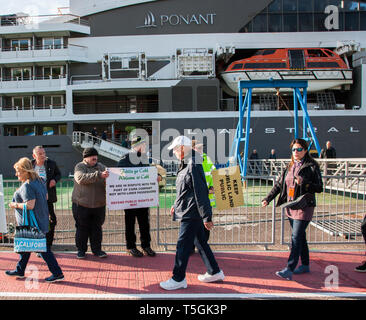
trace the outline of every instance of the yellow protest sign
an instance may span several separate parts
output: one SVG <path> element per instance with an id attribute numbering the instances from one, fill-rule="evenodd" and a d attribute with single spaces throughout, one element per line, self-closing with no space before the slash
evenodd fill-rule
<path id="1" fill-rule="evenodd" d="M 239 166 L 231 166 L 233 167 L 222 168 L 211 172 L 212 174 L 214 186 L 216 202 L 216 205 L 219 210 L 224 210 L 229 209 L 243 205 L 244 202 L 241 179 Z"/>

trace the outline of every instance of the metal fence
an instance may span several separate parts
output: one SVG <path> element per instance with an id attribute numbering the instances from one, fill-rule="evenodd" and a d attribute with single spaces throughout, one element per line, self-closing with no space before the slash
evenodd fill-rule
<path id="1" fill-rule="evenodd" d="M 248 176 L 244 188 L 244 206 L 223 211 L 213 208 L 213 219 L 215 226 L 210 235 L 209 243 L 223 248 L 232 246 L 262 245 L 266 247 L 272 245 L 282 245 L 290 243 L 290 228 L 283 213 L 273 203 L 265 208 L 261 208 L 261 201 L 271 189 L 275 178 L 267 176 Z M 351 245 L 363 243 L 360 227 L 362 219 L 366 213 L 366 187 L 365 176 L 324 176 L 325 181 L 330 182 L 325 185 L 324 192 L 316 195 L 317 203 L 313 219 L 307 231 L 308 242 L 314 244 L 346 244 Z M 152 241 L 152 246 L 161 249 L 175 246 L 178 235 L 179 223 L 171 221 L 170 209 L 175 199 L 175 177 L 167 177 L 167 184 L 159 193 L 159 206 L 150 209 L 150 221 Z M 58 247 L 75 248 L 75 223 L 71 211 L 72 204 L 71 197 L 73 186 L 73 179 L 62 179 L 57 186 L 58 201 L 54 204 L 57 220 L 54 245 Z M 124 211 L 107 211 L 105 222 L 103 226 L 103 246 L 110 251 L 122 251 L 125 246 L 125 236 Z M 12 201 L 13 192 L 19 187 L 20 183 L 15 180 L 4 180 L 4 198 L 9 234 L 3 234 L 0 242 L 1 246 L 12 247 L 12 238 L 14 234 L 15 219 L 13 210 L 8 207 L 8 203 Z M 352 189 L 348 188 L 346 183 L 351 180 L 353 181 Z M 137 239 L 139 239 L 138 227 L 136 222 Z"/>

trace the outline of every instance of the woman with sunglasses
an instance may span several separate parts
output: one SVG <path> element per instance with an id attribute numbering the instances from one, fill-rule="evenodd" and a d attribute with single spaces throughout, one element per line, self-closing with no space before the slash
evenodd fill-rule
<path id="1" fill-rule="evenodd" d="M 309 263 L 309 251 L 306 236 L 306 229 L 312 218 L 316 204 L 315 199 L 315 193 L 321 193 L 323 189 L 322 179 L 318 163 L 311 157 L 308 151 L 308 145 L 306 141 L 302 139 L 294 139 L 290 145 L 292 153 L 291 161 L 280 178 L 275 184 L 265 199 L 262 200 L 262 207 L 266 206 L 278 195 L 280 195 L 275 206 L 279 206 L 287 202 L 295 200 L 301 196 L 306 194 L 310 194 L 308 205 L 302 209 L 297 210 L 286 208 L 285 211 L 290 223 L 292 229 L 291 244 L 291 250 L 287 265 L 283 270 L 276 272 L 278 276 L 288 280 L 292 280 L 292 275 L 310 272 Z M 297 266 L 300 256 L 302 264 L 298 267 Z"/>

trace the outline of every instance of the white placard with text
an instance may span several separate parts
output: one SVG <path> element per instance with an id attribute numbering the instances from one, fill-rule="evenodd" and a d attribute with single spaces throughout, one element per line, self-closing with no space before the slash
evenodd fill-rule
<path id="1" fill-rule="evenodd" d="M 117 210 L 139 208 L 157 206 L 159 199 L 159 191 L 157 177 L 157 167 L 129 167 L 127 168 L 108 168 L 109 176 L 106 181 L 106 192 L 107 206 L 109 210 Z"/>

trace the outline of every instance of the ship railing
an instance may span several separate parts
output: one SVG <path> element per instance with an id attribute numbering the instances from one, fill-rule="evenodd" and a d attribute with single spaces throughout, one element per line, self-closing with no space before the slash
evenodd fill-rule
<path id="1" fill-rule="evenodd" d="M 15 88 L 25 88 L 48 87 L 59 87 L 67 85 L 67 74 L 58 74 L 60 75 L 38 76 L 33 75 L 31 76 L 24 76 L 2 77 L 0 79 L 0 88 L 6 89 Z"/>
<path id="2" fill-rule="evenodd" d="M 3 106 L 0 110 L 1 110 L 0 117 L 15 117 L 20 118 L 33 117 L 37 117 L 41 115 L 44 116 L 64 116 L 66 113 L 66 104 L 61 104 L 45 105 L 41 105 L 19 106 Z"/>
<path id="3" fill-rule="evenodd" d="M 53 45 L 32 45 L 21 47 L 17 46 L 7 47 L 2 47 L 0 53 L 0 59 L 28 58 L 32 58 L 34 57 L 38 58 L 47 57 L 56 57 L 61 56 L 74 55 L 82 57 L 86 57 L 88 48 L 84 46 L 72 44 L 55 44 Z"/>
<path id="4" fill-rule="evenodd" d="M 71 23 L 79 25 L 89 26 L 89 22 L 87 20 L 83 19 L 79 16 L 72 14 L 59 14 L 55 15 L 36 15 L 32 16 L 26 15 L 14 15 L 2 16 L 0 19 L 0 27 L 3 26 L 3 27 L 28 25 L 47 24 Z"/>
<path id="5" fill-rule="evenodd" d="M 323 176 L 346 177 L 352 176 L 352 178 L 344 178 L 344 188 L 352 191 L 357 183 L 357 179 L 366 175 L 366 158 L 340 158 L 338 159 L 315 159 L 319 164 L 321 172 Z M 289 159 L 260 159 L 258 160 L 248 160 L 247 173 L 250 175 L 259 176 L 263 175 L 280 176 L 289 164 Z M 335 181 L 331 179 L 324 179 L 325 186 L 331 188 L 331 184 Z"/>
<path id="6" fill-rule="evenodd" d="M 224 249 L 243 250 L 249 250 L 255 246 L 263 246 L 264 248 L 286 250 L 291 241 L 291 228 L 289 223 L 285 222 L 285 213 L 275 206 L 275 201 L 265 208 L 261 207 L 261 201 L 272 188 L 275 178 L 267 175 L 260 176 L 247 176 L 248 180 L 243 190 L 244 205 L 221 211 L 217 207 L 213 207 L 213 221 L 215 225 L 215 230 L 210 236 L 210 245 Z M 332 185 L 337 186 L 316 195 L 316 205 L 312 221 L 307 230 L 307 239 L 309 244 L 322 246 L 326 245 L 330 249 L 342 249 L 346 246 L 356 250 L 364 250 L 364 242 L 361 232 L 361 222 L 366 213 L 365 193 L 361 191 L 365 183 L 366 177 L 358 177 L 358 193 L 352 194 L 345 192 L 341 186 L 341 180 L 354 178 L 350 175 L 337 177 L 333 176 L 325 176 L 324 178 L 333 180 Z M 179 223 L 171 221 L 170 209 L 176 198 L 176 177 L 167 177 L 165 186 L 159 190 L 159 207 L 150 207 L 150 228 L 152 240 L 152 247 L 159 249 L 174 249 L 179 235 Z M 57 221 L 54 244 L 54 250 L 75 250 L 75 221 L 72 214 L 72 195 L 74 183 L 73 179 L 63 177 L 57 184 L 57 201 L 54 205 Z M 103 226 L 103 247 L 109 251 L 120 251 L 126 246 L 124 234 L 125 234 L 124 214 L 123 210 L 113 211 L 107 208 L 105 222 Z M 20 187 L 20 182 L 15 179 L 5 179 L 3 185 L 6 221 L 8 226 L 8 232 L 0 235 L 0 244 L 4 247 L 12 247 L 16 222 L 14 211 L 6 205 L 11 202 L 14 192 Z"/>

